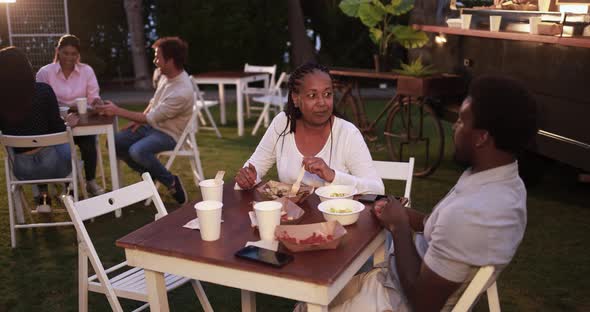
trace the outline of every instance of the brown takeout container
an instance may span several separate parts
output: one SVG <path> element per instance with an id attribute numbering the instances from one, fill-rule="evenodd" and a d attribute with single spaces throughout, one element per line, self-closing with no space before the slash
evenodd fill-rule
<path id="1" fill-rule="evenodd" d="M 298 252 L 331 249 L 336 249 L 340 243 L 343 237 L 347 232 L 345 228 L 337 221 L 331 221 L 327 222 L 301 225 L 278 225 L 275 230 L 275 235 L 280 242 L 291 252 Z M 323 237 L 329 237 L 332 238 L 326 241 L 312 243 L 301 243 L 301 240 L 308 239 L 315 234 L 316 236 L 320 235 Z"/>
<path id="2" fill-rule="evenodd" d="M 302 208 L 287 198 L 285 197 L 274 200 L 282 204 L 281 220 L 281 224 L 296 224 L 300 222 L 305 212 Z M 255 201 L 251 203 L 252 207 L 257 203 Z M 256 228 L 257 224 L 254 224 L 252 226 Z M 252 213 L 254 213 L 254 219 L 255 217 L 255 213 L 253 209 Z"/>
<path id="3" fill-rule="evenodd" d="M 267 182 L 262 184 L 256 188 L 256 191 L 263 197 L 268 200 L 273 200 L 287 196 L 293 184 L 290 184 L 271 180 Z M 298 193 L 293 197 L 287 197 L 295 203 L 301 203 L 313 192 L 314 188 L 305 184 L 301 184 Z"/>

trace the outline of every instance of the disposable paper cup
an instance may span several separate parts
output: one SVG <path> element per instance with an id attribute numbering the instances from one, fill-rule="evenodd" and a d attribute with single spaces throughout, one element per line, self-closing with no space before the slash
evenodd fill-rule
<path id="1" fill-rule="evenodd" d="M 275 239 L 275 235 L 274 235 L 276 226 L 280 225 L 282 203 L 275 201 L 263 201 L 255 204 L 254 209 L 256 216 L 259 231 L 261 239 L 267 241 L 271 241 Z"/>
<path id="2" fill-rule="evenodd" d="M 203 199 L 204 200 L 212 200 L 222 202 L 223 200 L 223 183 L 224 185 L 223 179 L 220 183 L 213 179 L 208 179 L 200 182 L 199 181 L 199 185 Z"/>
<path id="3" fill-rule="evenodd" d="M 223 203 L 216 201 L 201 201 L 195 205 L 195 207 L 198 219 L 201 237 L 205 241 L 214 241 L 219 239 L 220 237 L 221 215 Z"/>
<path id="4" fill-rule="evenodd" d="M 551 1 L 549 0 L 538 0 L 538 7 L 539 11 L 544 12 L 548 12 L 549 10 L 550 5 Z"/>
<path id="5" fill-rule="evenodd" d="M 65 106 L 59 106 L 60 116 L 61 118 L 65 120 L 66 116 L 67 117 L 69 109 L 69 107 Z"/>
<path id="6" fill-rule="evenodd" d="M 494 32 L 498 32 L 500 29 L 500 27 L 502 16 L 490 16 L 490 31 Z"/>
<path id="7" fill-rule="evenodd" d="M 76 98 L 75 101 L 78 111 L 79 114 L 86 114 L 87 112 L 87 99 L 85 98 Z"/>
<path id="8" fill-rule="evenodd" d="M 464 29 L 469 29 L 470 27 L 472 15 L 470 14 L 462 14 L 461 17 L 461 21 L 462 23 L 461 28 Z"/>
<path id="9" fill-rule="evenodd" d="M 541 17 L 531 17 L 529 18 L 530 30 L 530 34 L 538 34 L 538 26 L 541 21 Z"/>

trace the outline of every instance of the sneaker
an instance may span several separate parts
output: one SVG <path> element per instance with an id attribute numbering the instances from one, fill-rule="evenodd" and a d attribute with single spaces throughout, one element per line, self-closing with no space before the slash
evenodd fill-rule
<path id="1" fill-rule="evenodd" d="M 180 204 L 183 204 L 187 202 L 187 194 L 183 186 L 181 181 L 178 176 L 174 176 L 174 180 L 172 185 L 169 189 L 170 193 L 175 200 Z"/>
<path id="2" fill-rule="evenodd" d="M 105 192 L 96 182 L 95 180 L 90 180 L 92 181 L 86 181 L 86 189 L 88 193 L 92 196 L 96 196 L 104 194 Z"/>
<path id="3" fill-rule="evenodd" d="M 37 206 L 36 211 L 39 213 L 49 213 L 52 211 L 51 204 L 51 199 L 46 192 L 44 192 L 37 197 Z"/>

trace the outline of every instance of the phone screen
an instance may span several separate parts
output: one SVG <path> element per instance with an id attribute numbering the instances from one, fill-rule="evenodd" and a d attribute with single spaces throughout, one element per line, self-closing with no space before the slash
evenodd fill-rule
<path id="1" fill-rule="evenodd" d="M 293 256 L 289 254 L 281 253 L 266 249 L 260 248 L 256 246 L 248 246 L 243 248 L 236 252 L 235 256 L 242 258 L 260 262 L 278 267 L 281 267 L 293 260 Z"/>

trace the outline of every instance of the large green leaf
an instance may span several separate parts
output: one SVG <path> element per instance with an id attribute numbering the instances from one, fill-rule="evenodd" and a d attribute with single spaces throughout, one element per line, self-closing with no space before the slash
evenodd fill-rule
<path id="1" fill-rule="evenodd" d="M 378 28 L 370 28 L 369 31 L 370 32 L 369 34 L 371 39 L 375 44 L 379 44 L 379 43 L 382 38 L 382 30 Z"/>
<path id="2" fill-rule="evenodd" d="M 375 27 L 378 23 L 383 21 L 384 16 L 386 13 L 381 7 L 376 6 L 369 2 L 362 2 L 359 6 L 358 13 L 359 17 L 364 25 L 371 27 Z"/>
<path id="3" fill-rule="evenodd" d="M 385 10 L 389 13 L 396 16 L 402 15 L 407 13 L 413 9 L 414 5 L 414 0 L 392 0 L 391 3 L 385 6 Z"/>
<path id="4" fill-rule="evenodd" d="M 359 7 L 362 2 L 366 2 L 369 0 L 344 0 L 340 2 L 339 7 L 342 11 L 342 12 L 351 17 L 358 17 L 359 15 L 358 10 L 359 12 Z"/>
<path id="5" fill-rule="evenodd" d="M 404 47 L 409 49 L 412 48 L 418 48 L 423 46 L 427 43 L 429 39 L 425 32 L 416 30 L 409 26 L 397 25 L 391 27 L 390 30 L 394 36 L 393 40 L 397 41 Z"/>

